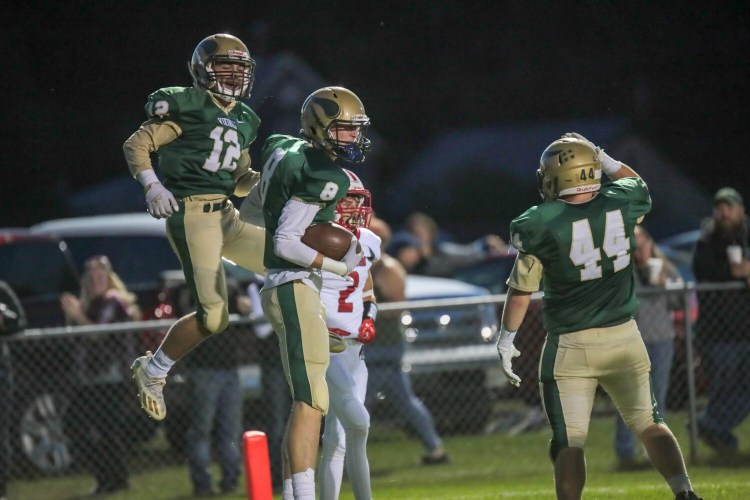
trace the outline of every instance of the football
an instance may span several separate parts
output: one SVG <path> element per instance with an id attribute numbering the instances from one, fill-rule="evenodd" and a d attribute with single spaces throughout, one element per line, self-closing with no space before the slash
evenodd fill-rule
<path id="1" fill-rule="evenodd" d="M 342 226 L 331 221 L 312 225 L 307 228 L 301 240 L 306 245 L 316 250 L 325 256 L 335 260 L 341 260 L 346 254 L 349 249 L 354 234 Z"/>

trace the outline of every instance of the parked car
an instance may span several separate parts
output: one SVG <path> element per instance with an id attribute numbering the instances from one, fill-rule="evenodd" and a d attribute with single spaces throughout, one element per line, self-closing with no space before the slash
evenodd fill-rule
<path id="1" fill-rule="evenodd" d="M 73 257 L 66 243 L 55 236 L 35 234 L 23 229 L 0 230 L 0 278 L 9 283 L 18 294 L 29 320 L 29 328 L 8 340 L 13 368 L 14 388 L 12 401 L 3 403 L 11 407 L 11 444 L 13 471 L 14 475 L 27 475 L 39 473 L 55 474 L 75 468 L 78 441 L 71 439 L 67 429 L 67 412 L 82 391 L 110 390 L 116 384 L 130 384 L 129 380 L 106 380 L 107 386 L 100 385 L 103 381 L 90 377 L 89 362 L 85 354 L 102 348 L 102 343 L 115 337 L 96 335 L 75 335 L 62 328 L 56 330 L 39 328 L 63 324 L 63 316 L 59 301 L 60 294 L 65 291 L 77 294 L 79 289 L 78 271 L 75 266 Z M 136 444 L 151 437 L 156 430 L 156 423 L 147 419 L 128 419 L 132 424 L 117 431 L 126 433 L 126 442 Z M 121 338 L 126 338 L 127 333 L 120 333 Z M 97 357 L 108 362 L 106 356 Z"/>
<path id="2" fill-rule="evenodd" d="M 7 282 L 19 297 L 27 316 L 29 327 L 56 326 L 64 324 L 64 318 L 59 303 L 59 294 L 64 291 L 77 293 L 79 288 L 79 274 L 66 243 L 55 236 L 31 233 L 27 228 L 13 228 L 0 230 L 0 278 Z"/>

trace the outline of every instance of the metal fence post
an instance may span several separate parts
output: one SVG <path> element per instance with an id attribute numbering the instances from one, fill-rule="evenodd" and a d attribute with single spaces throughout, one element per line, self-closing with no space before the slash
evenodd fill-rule
<path id="1" fill-rule="evenodd" d="M 685 308 L 684 320 L 685 322 L 685 339 L 687 379 L 689 414 L 690 463 L 696 463 L 698 453 L 697 444 L 697 410 L 694 367 L 693 345 L 692 312 L 693 304 L 691 298 L 695 291 L 695 283 L 690 282 L 685 285 L 683 297 Z"/>

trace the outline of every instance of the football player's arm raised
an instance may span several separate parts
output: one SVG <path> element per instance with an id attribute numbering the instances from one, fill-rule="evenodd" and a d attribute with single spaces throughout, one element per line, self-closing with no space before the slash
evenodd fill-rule
<path id="1" fill-rule="evenodd" d="M 361 259 L 361 255 L 356 249 L 358 242 L 353 238 L 349 251 L 341 261 L 336 261 L 321 254 L 301 241 L 305 231 L 312 223 L 315 216 L 321 207 L 317 204 L 307 203 L 300 199 L 292 198 L 285 205 L 280 216 L 279 224 L 273 236 L 274 251 L 277 255 L 289 261 L 304 267 L 312 267 L 332 272 L 341 276 L 345 276 L 355 268 Z"/>
<path id="2" fill-rule="evenodd" d="M 612 181 L 624 178 L 633 177 L 640 177 L 631 167 L 610 157 L 602 148 L 597 146 L 580 134 L 574 132 L 570 132 L 563 135 L 563 137 L 569 137 L 576 138 L 586 143 L 597 152 L 597 156 L 602 166 L 602 170 Z"/>
<path id="3" fill-rule="evenodd" d="M 182 132 L 179 126 L 173 122 L 153 119 L 146 122 L 124 142 L 123 149 L 130 173 L 143 185 L 149 212 L 154 218 L 166 218 L 179 209 L 177 202 L 172 193 L 163 186 L 156 175 L 151 160 L 150 155 L 162 146 L 175 140 Z"/>

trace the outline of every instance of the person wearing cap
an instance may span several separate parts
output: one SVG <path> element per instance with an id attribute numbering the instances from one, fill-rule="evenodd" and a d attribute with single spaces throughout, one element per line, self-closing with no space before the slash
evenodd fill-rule
<path id="1" fill-rule="evenodd" d="M 701 236 L 695 246 L 692 264 L 697 283 L 743 283 L 742 288 L 728 287 L 717 290 L 698 290 L 699 315 L 696 327 L 696 334 L 704 365 L 704 370 L 708 378 L 708 402 L 697 423 L 699 437 L 717 452 L 725 456 L 738 452 L 739 442 L 733 431 L 750 413 L 750 324 L 750 289 L 746 288 L 750 280 L 750 226 L 742 197 L 738 191 L 730 187 L 723 187 L 716 192 L 713 199 L 713 217 L 703 222 Z"/>

